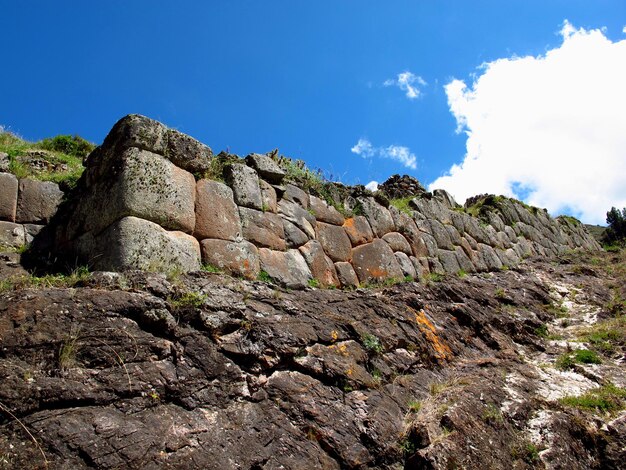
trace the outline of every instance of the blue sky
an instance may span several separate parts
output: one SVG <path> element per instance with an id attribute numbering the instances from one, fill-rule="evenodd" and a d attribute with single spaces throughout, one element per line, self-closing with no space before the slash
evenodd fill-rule
<path id="1" fill-rule="evenodd" d="M 0 74 L 0 124 L 32 140 L 62 133 L 76 133 L 99 144 L 116 120 L 129 113 L 145 114 L 191 135 L 218 151 L 226 149 L 241 155 L 278 149 L 284 154 L 305 160 L 310 167 L 323 169 L 331 178 L 350 184 L 384 180 L 393 173 L 410 174 L 426 185 L 435 181 L 455 194 L 461 203 L 480 170 L 460 172 L 453 178 L 438 179 L 472 155 L 467 131 L 479 139 L 471 145 L 497 148 L 505 161 L 508 149 L 490 144 L 494 131 L 487 132 L 477 120 L 485 111 L 469 104 L 473 81 L 488 74 L 481 64 L 518 57 L 540 57 L 564 44 L 564 20 L 576 31 L 600 30 L 610 45 L 625 44 L 626 2 L 620 1 L 369 1 L 310 2 L 298 1 L 133 1 L 38 1 L 20 2 L 1 0 L 4 46 L 3 70 Z M 552 213 L 569 212 L 591 222 L 601 222 L 610 205 L 626 206 L 625 180 L 609 181 L 610 194 L 593 205 L 566 201 L 573 188 L 556 196 L 537 190 L 549 183 L 533 175 L 511 182 L 512 163 L 508 175 L 486 175 L 485 190 L 500 189 L 549 208 Z M 626 157 L 611 157 L 626 175 Z M 359 140 L 370 145 L 369 151 L 357 153 Z M 511 96 L 519 93 L 519 84 L 507 91 Z M 503 112 L 497 120 L 507 126 Z M 521 74 L 512 70 L 511 82 Z M 500 177 L 500 185 L 489 186 Z M 622 130 L 626 123 L 617 117 Z"/>

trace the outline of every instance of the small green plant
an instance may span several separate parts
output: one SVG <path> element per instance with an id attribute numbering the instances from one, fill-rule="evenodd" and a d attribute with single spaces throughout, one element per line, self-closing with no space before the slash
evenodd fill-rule
<path id="1" fill-rule="evenodd" d="M 77 355 L 79 348 L 80 328 L 74 328 L 72 327 L 60 346 L 58 354 L 58 363 L 60 369 L 65 370 L 70 368 L 76 365 Z"/>
<path id="2" fill-rule="evenodd" d="M 521 460 L 525 462 L 530 465 L 533 465 L 539 462 L 539 451 L 538 447 L 534 444 L 528 441 L 524 441 L 515 445 L 511 449 L 511 456 L 516 460 Z"/>
<path id="3" fill-rule="evenodd" d="M 308 280 L 308 286 L 314 288 L 318 288 L 320 287 L 320 283 L 318 279 L 312 278 Z"/>
<path id="4" fill-rule="evenodd" d="M 440 282 L 444 279 L 444 275 L 439 273 L 432 272 L 425 276 L 425 277 L 428 282 Z"/>
<path id="5" fill-rule="evenodd" d="M 378 337 L 369 333 L 365 333 L 361 338 L 362 343 L 365 349 L 369 352 L 375 354 L 379 354 L 383 352 L 383 347 Z"/>
<path id="6" fill-rule="evenodd" d="M 257 280 L 262 281 L 260 282 L 270 283 L 272 282 L 272 278 L 271 277 L 266 271 L 262 270 L 258 273 Z"/>
<path id="7" fill-rule="evenodd" d="M 207 295 L 196 292 L 187 292 L 175 299 L 170 299 L 170 303 L 175 309 L 192 308 L 200 308 L 204 304 L 207 299 Z"/>
<path id="8" fill-rule="evenodd" d="M 457 272 L 457 277 L 461 278 L 461 279 L 466 277 L 468 274 L 465 270 L 461 269 Z"/>
<path id="9" fill-rule="evenodd" d="M 503 288 L 497 288 L 495 292 L 495 297 L 498 299 L 502 299 L 506 297 L 506 296 L 505 292 Z"/>
<path id="10" fill-rule="evenodd" d="M 610 383 L 594 389 L 593 389 L 582 395 L 578 396 L 569 396 L 563 397 L 560 401 L 563 405 L 577 408 L 585 410 L 596 411 L 608 413 L 614 413 L 622 410 L 626 405 L 626 388 L 621 388 Z"/>
<path id="11" fill-rule="evenodd" d="M 412 215 L 413 210 L 410 205 L 411 200 L 414 199 L 414 196 L 408 196 L 410 197 L 390 199 L 389 204 L 396 208 L 400 211 L 405 213 L 409 215 Z"/>
<path id="12" fill-rule="evenodd" d="M 543 324 L 541 324 L 541 325 L 536 328 L 535 328 L 534 332 L 536 336 L 538 336 L 542 338 L 547 338 L 549 335 L 549 331 L 547 325 Z"/>
<path id="13" fill-rule="evenodd" d="M 486 406 L 486 408 L 483 412 L 482 417 L 485 422 L 490 423 L 501 423 L 504 421 L 503 416 L 499 408 L 494 404 L 491 403 Z"/>
<path id="14" fill-rule="evenodd" d="M 218 267 L 211 264 L 202 264 L 201 270 L 208 273 L 222 273 L 223 271 Z"/>
<path id="15" fill-rule="evenodd" d="M 408 405 L 409 412 L 415 413 L 419 412 L 422 406 L 422 402 L 418 400 L 414 399 L 410 399 L 412 400 L 409 400 Z"/>

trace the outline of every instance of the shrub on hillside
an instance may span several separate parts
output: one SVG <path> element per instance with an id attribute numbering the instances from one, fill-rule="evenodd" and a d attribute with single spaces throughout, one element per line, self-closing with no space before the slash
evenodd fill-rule
<path id="1" fill-rule="evenodd" d="M 72 136 L 70 135 L 59 135 L 52 138 L 46 138 L 41 141 L 41 147 L 47 150 L 61 152 L 76 157 L 83 158 L 95 149 L 95 145 L 77 135 Z"/>

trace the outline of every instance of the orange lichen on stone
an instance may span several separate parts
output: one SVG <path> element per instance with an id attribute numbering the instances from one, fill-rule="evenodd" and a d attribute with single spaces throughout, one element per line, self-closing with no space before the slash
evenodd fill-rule
<path id="1" fill-rule="evenodd" d="M 437 334 L 436 329 L 432 322 L 427 318 L 423 309 L 417 311 L 409 307 L 407 308 L 414 314 L 415 320 L 420 330 L 425 336 L 427 340 L 431 343 L 438 359 L 447 360 L 452 358 L 452 352 L 448 345 L 447 345 L 441 340 Z"/>

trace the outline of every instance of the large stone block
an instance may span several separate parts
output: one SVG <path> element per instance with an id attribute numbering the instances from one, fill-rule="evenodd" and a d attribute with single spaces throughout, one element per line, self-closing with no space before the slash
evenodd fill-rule
<path id="1" fill-rule="evenodd" d="M 196 187 L 196 203 L 195 207 L 196 217 L 196 223 L 193 235 L 198 239 L 213 238 L 235 241 L 241 235 L 241 224 L 237 205 L 235 204 L 232 189 L 222 183 L 215 181 L 205 179 L 198 181 Z"/>
<path id="2" fill-rule="evenodd" d="M 242 225 L 242 234 L 244 238 L 259 247 L 265 247 L 277 250 L 284 251 L 286 247 L 285 235 L 283 226 L 283 222 L 280 216 L 276 214 L 256 210 L 243 207 L 239 207 L 239 212 Z"/>
<path id="3" fill-rule="evenodd" d="M 370 225 L 374 234 L 380 238 L 387 233 L 395 231 L 395 225 L 392 216 L 388 209 L 379 204 L 372 198 L 358 198 L 362 210 Z"/>
<path id="4" fill-rule="evenodd" d="M 200 242 L 202 261 L 205 263 L 226 271 L 233 275 L 242 276 L 248 279 L 256 279 L 260 271 L 260 264 L 258 250 L 253 244 L 245 240 L 239 241 L 233 241 L 217 239 L 205 239 Z"/>
<path id="5" fill-rule="evenodd" d="M 402 271 L 395 257 L 393 252 L 387 243 L 380 239 L 375 239 L 373 242 L 356 247 L 352 249 L 352 263 L 355 271 L 361 283 L 372 281 L 381 281 L 387 279 L 394 278 L 398 279 L 403 277 Z"/>
<path id="6" fill-rule="evenodd" d="M 19 183 L 19 187 L 15 221 L 21 223 L 47 223 L 56 212 L 63 198 L 63 193 L 55 183 L 51 182 L 26 179 L 22 179 Z"/>
<path id="7" fill-rule="evenodd" d="M 350 261 L 352 245 L 343 227 L 319 222 L 316 228 L 316 237 L 326 253 L 333 261 Z"/>
<path id="8" fill-rule="evenodd" d="M 283 193 L 282 198 L 287 201 L 291 201 L 296 203 L 300 205 L 303 209 L 308 209 L 310 204 L 310 199 L 309 194 L 303 191 L 303 190 L 292 184 L 287 184 Z"/>
<path id="9" fill-rule="evenodd" d="M 15 223 L 18 193 L 18 179 L 13 175 L 9 173 L 0 173 L 0 220 L 5 220 Z"/>
<path id="10" fill-rule="evenodd" d="M 259 251 L 261 270 L 266 272 L 276 282 L 289 288 L 299 288 L 306 287 L 309 281 L 312 277 L 310 270 L 303 256 L 298 250 L 292 249 L 285 252 L 272 250 L 267 248 L 260 248 Z"/>
<path id="11" fill-rule="evenodd" d="M 500 270 L 503 265 L 495 250 L 489 245 L 479 243 L 478 248 L 478 252 L 481 259 L 485 266 L 488 271 L 493 271 Z"/>
<path id="12" fill-rule="evenodd" d="M 307 243 L 310 238 L 301 230 L 293 223 L 288 220 L 283 219 L 283 226 L 285 235 L 285 239 L 288 248 L 297 248 Z"/>
<path id="13" fill-rule="evenodd" d="M 211 149 L 191 137 L 144 116 L 134 114 L 126 116 L 116 123 L 106 138 L 100 150 L 92 154 L 97 158 L 104 152 L 118 153 L 125 148 L 134 147 L 158 154 L 166 158 L 179 167 L 192 173 L 208 171 L 212 155 Z"/>
<path id="14" fill-rule="evenodd" d="M 261 191 L 263 210 L 275 213 L 277 212 L 277 196 L 276 191 L 272 185 L 261 179 L 260 178 L 259 184 Z"/>
<path id="15" fill-rule="evenodd" d="M 167 272 L 174 270 L 180 270 L 184 272 L 199 270 L 201 256 L 199 243 L 194 237 L 179 231 L 167 231 L 158 224 L 131 216 L 120 219 L 96 236 L 90 233 L 84 235 L 76 241 L 76 250 L 79 258 L 86 262 L 95 269 L 109 271 L 139 270 Z"/>
<path id="16" fill-rule="evenodd" d="M 259 183 L 259 179 L 255 170 L 243 164 L 236 163 L 226 167 L 225 174 L 227 182 L 232 189 L 234 194 L 234 200 L 240 206 L 259 210 L 263 210 L 263 200 Z"/>
<path id="17" fill-rule="evenodd" d="M 334 264 L 330 258 L 326 256 L 320 243 L 315 240 L 311 240 L 299 249 L 305 259 L 313 277 L 318 280 L 322 287 L 339 286 L 339 282 Z"/>
<path id="18" fill-rule="evenodd" d="M 26 236 L 24 226 L 16 223 L 5 221 L 0 221 L 0 247 L 7 247 L 18 248 L 22 246 L 26 243 Z"/>
<path id="19" fill-rule="evenodd" d="M 336 270 L 338 279 L 342 287 L 355 288 L 359 288 L 359 281 L 355 271 L 350 263 L 346 262 L 339 262 L 335 263 Z"/>
<path id="20" fill-rule="evenodd" d="M 448 274 L 456 274 L 460 271 L 461 267 L 460 267 L 455 253 L 457 252 L 443 249 L 438 249 L 438 257 L 440 262 L 443 267 L 444 271 Z"/>
<path id="21" fill-rule="evenodd" d="M 409 277 L 413 279 L 416 279 L 417 274 L 414 266 L 409 257 L 406 253 L 400 252 L 396 252 L 394 255 L 405 277 Z"/>
<path id="22" fill-rule="evenodd" d="M 247 156 L 245 160 L 248 165 L 255 169 L 258 175 L 270 183 L 275 184 L 280 184 L 285 176 L 286 174 L 274 160 L 265 155 L 264 155 L 254 153 Z"/>
<path id="23" fill-rule="evenodd" d="M 401 233 L 395 232 L 391 232 L 384 235 L 382 239 L 386 241 L 394 252 L 402 252 L 408 255 L 412 255 L 413 253 L 411 247 L 405 237 Z"/>
<path id="24" fill-rule="evenodd" d="M 285 219 L 293 223 L 311 239 L 315 237 L 316 220 L 314 216 L 297 203 L 293 201 L 282 199 L 278 204 L 278 213 Z"/>
<path id="25" fill-rule="evenodd" d="M 319 221 L 335 225 L 342 225 L 345 220 L 344 216 L 336 209 L 328 204 L 324 201 L 314 196 L 310 196 L 310 207 L 316 219 Z"/>
<path id="26" fill-rule="evenodd" d="M 343 227 L 351 242 L 352 246 L 358 246 L 372 241 L 374 237 L 370 224 L 364 216 L 355 216 L 345 220 Z"/>

